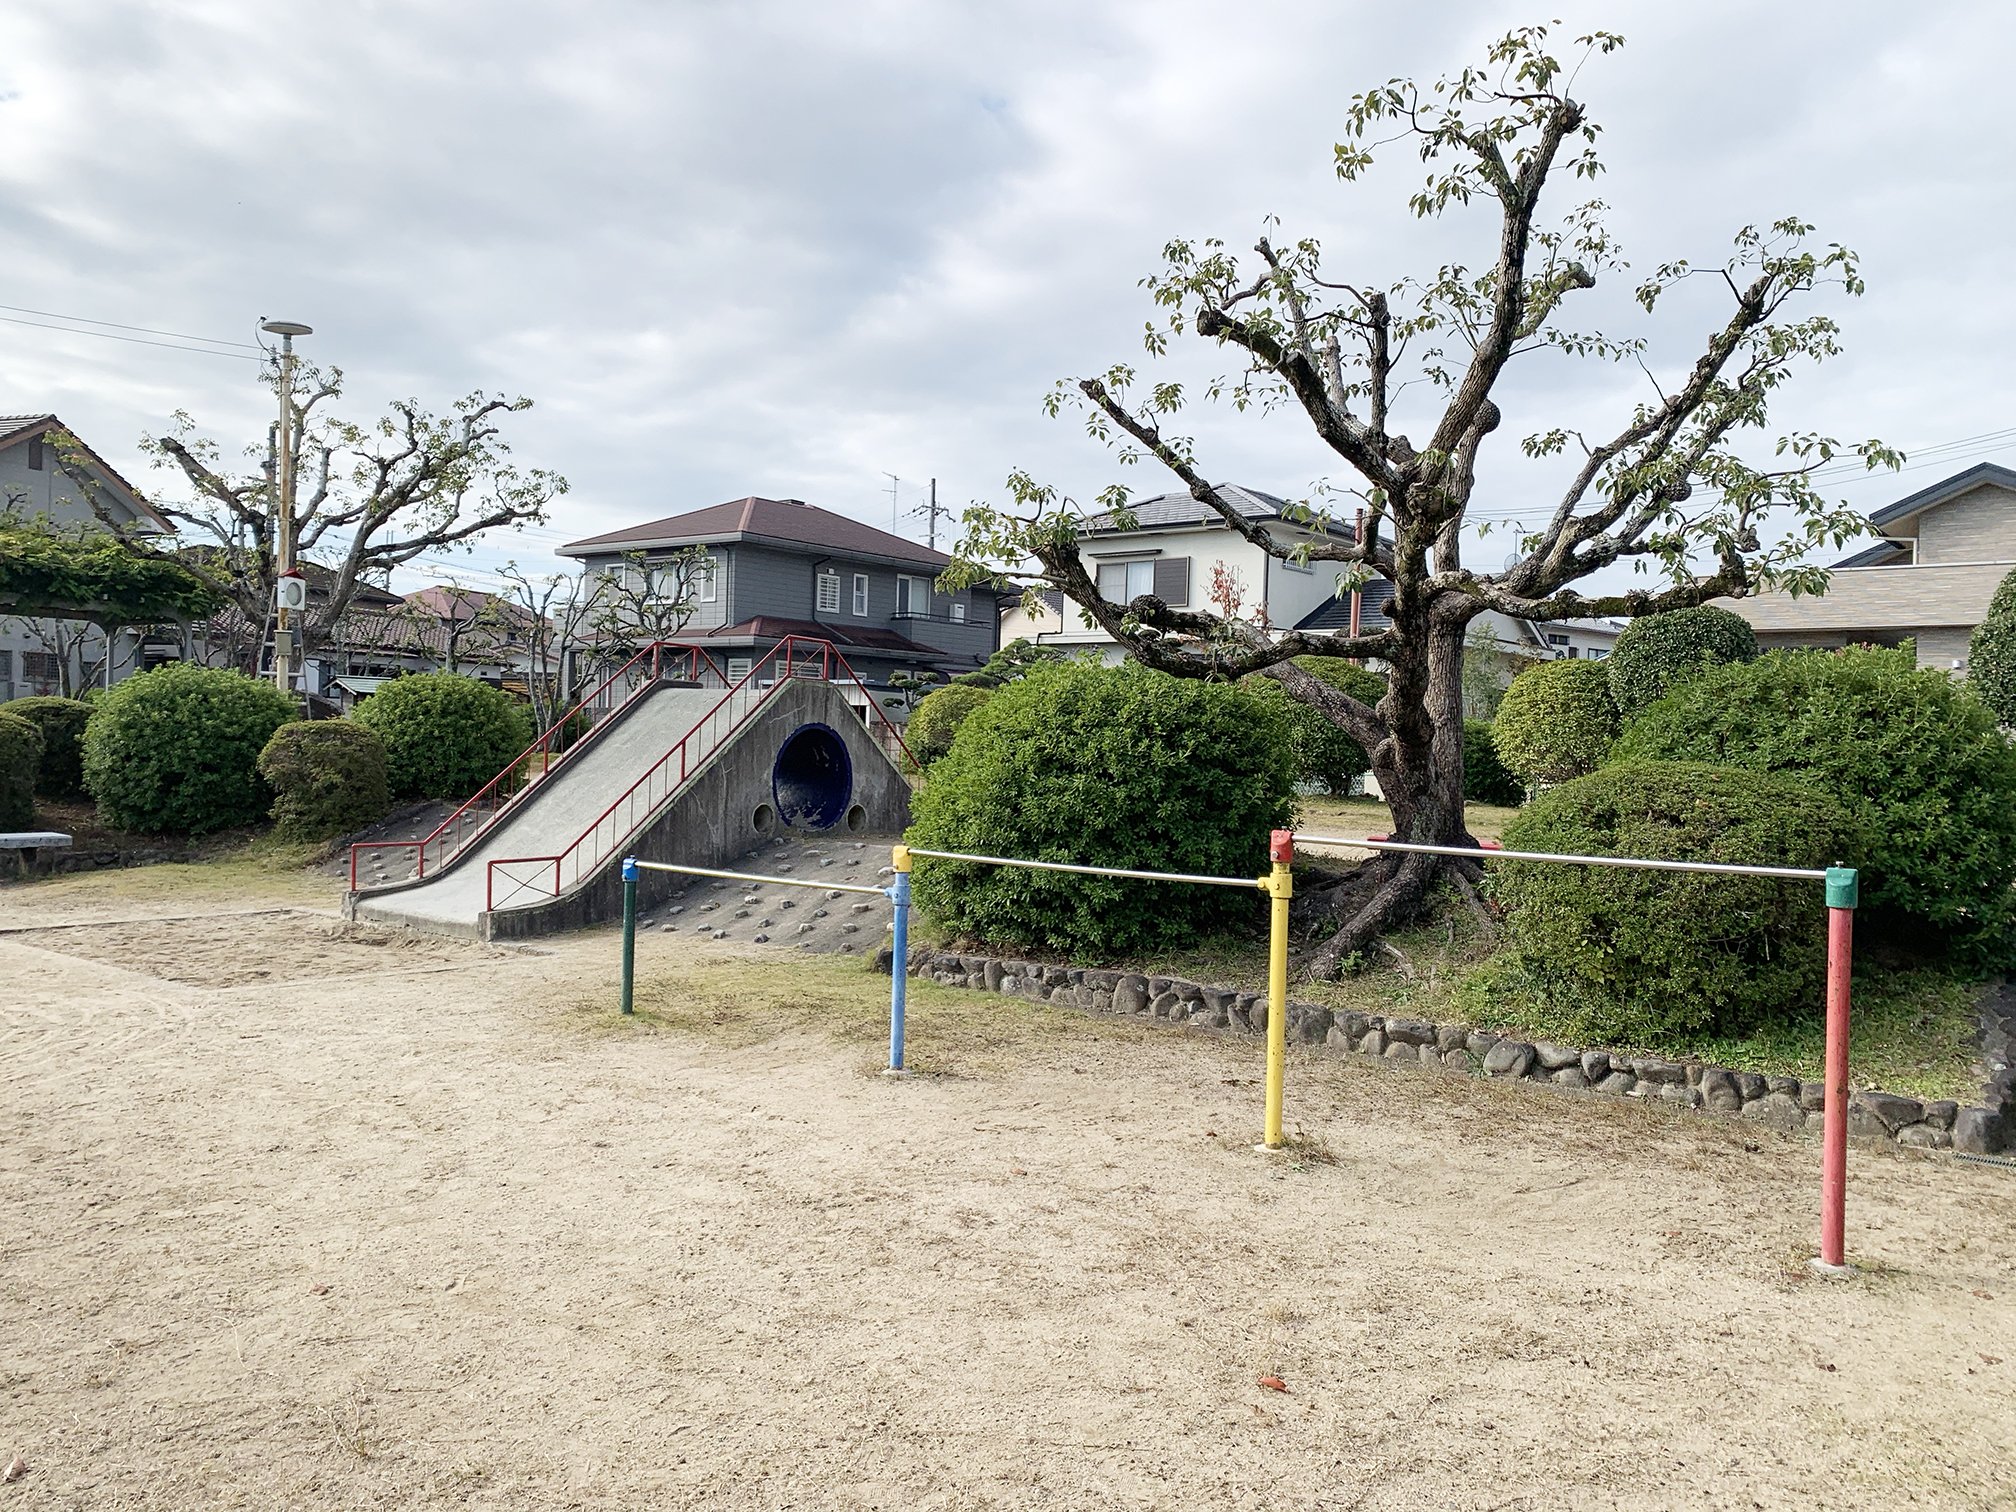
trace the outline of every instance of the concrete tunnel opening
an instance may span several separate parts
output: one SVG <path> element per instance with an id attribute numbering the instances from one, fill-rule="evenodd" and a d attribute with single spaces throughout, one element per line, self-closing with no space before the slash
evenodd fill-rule
<path id="1" fill-rule="evenodd" d="M 853 806 L 853 765 L 845 743 L 829 725 L 808 723 L 793 731 L 779 749 L 773 767 L 773 792 L 777 817 L 788 827 L 824 830 L 841 822 Z"/>

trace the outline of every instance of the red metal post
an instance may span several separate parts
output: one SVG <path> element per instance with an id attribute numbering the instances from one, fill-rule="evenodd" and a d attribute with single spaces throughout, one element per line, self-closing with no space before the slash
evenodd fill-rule
<path id="1" fill-rule="evenodd" d="M 1820 1266 L 1831 1271 L 1845 1270 L 1845 1200 L 1852 946 L 1854 910 L 1858 899 L 1858 876 L 1853 868 L 1830 868 L 1826 883 L 1828 911 L 1828 947 L 1825 1034 L 1825 1083 Z"/>

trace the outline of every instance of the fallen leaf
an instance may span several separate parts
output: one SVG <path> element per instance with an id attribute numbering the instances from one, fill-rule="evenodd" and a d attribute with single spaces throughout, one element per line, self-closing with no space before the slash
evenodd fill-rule
<path id="1" fill-rule="evenodd" d="M 29 1467 L 26 1459 L 17 1453 L 7 1465 L 4 1473 L 0 1473 L 0 1482 L 11 1483 L 20 1479 L 26 1474 Z"/>
<path id="2" fill-rule="evenodd" d="M 1022 1175 L 1026 1174 L 1026 1169 L 1019 1167 L 1011 1167 L 1011 1174 L 1018 1175 Z"/>
<path id="3" fill-rule="evenodd" d="M 1974 1289 L 1971 1294 L 1976 1298 L 1982 1300 L 1993 1301 L 1992 1295 L 1986 1291 L 1981 1289 Z"/>
<path id="4" fill-rule="evenodd" d="M 1837 1368 L 1835 1364 L 1831 1363 L 1823 1363 L 1820 1367 L 1823 1371 L 1832 1373 L 1836 1372 Z"/>
<path id="5" fill-rule="evenodd" d="M 2002 1362 L 2002 1357 L 1981 1353 L 1979 1357 L 1983 1363 L 1992 1366 Z"/>
<path id="6" fill-rule="evenodd" d="M 1263 1375 L 1258 1378 L 1257 1384 L 1263 1388 L 1283 1393 L 1287 1392 L 1288 1388 L 1284 1380 L 1274 1375 Z"/>
<path id="7" fill-rule="evenodd" d="M 315 1283 L 310 1289 L 312 1294 L 319 1296 L 327 1294 L 331 1289 L 330 1283 Z"/>

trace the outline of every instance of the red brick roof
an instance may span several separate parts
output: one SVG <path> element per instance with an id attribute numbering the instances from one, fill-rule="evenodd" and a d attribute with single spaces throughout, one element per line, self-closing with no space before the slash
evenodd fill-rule
<path id="1" fill-rule="evenodd" d="M 752 496 L 573 542 L 559 548 L 560 555 L 591 555 L 603 552 L 706 544 L 747 539 L 808 547 L 843 554 L 888 558 L 943 569 L 951 557 L 846 516 L 797 501 Z"/>

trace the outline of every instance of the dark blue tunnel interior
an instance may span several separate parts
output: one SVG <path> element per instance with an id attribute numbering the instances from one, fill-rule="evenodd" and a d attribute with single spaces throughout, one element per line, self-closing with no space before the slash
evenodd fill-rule
<path id="1" fill-rule="evenodd" d="M 830 726 L 814 723 L 796 728 L 780 748 L 773 767 L 773 789 L 778 817 L 788 827 L 826 829 L 840 822 L 852 804 L 853 778 L 851 759 L 844 741 Z"/>

